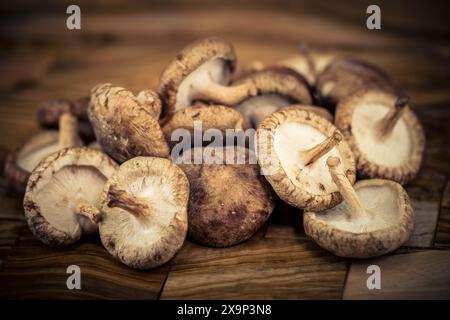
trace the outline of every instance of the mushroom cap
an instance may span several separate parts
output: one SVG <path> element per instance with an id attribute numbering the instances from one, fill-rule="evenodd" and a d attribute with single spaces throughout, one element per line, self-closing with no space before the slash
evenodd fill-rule
<path id="1" fill-rule="evenodd" d="M 256 135 L 256 154 L 263 173 L 279 197 L 290 205 L 307 210 L 316 211 L 332 207 L 341 202 L 342 198 L 330 175 L 326 162 L 327 157 L 332 155 L 340 158 L 345 173 L 350 182 L 354 184 L 356 172 L 353 155 L 347 143 L 343 140 L 311 165 L 305 166 L 299 162 L 298 154 L 317 145 L 338 131 L 334 125 L 324 118 L 300 107 L 294 106 L 283 108 L 267 117 L 258 127 Z"/>
<path id="2" fill-rule="evenodd" d="M 333 123 L 334 118 L 332 114 L 326 109 L 322 107 L 313 105 L 294 104 L 284 108 L 297 108 L 312 112 L 319 116 L 320 116 L 325 119 L 332 123 Z"/>
<path id="3" fill-rule="evenodd" d="M 110 84 L 103 84 L 97 86 L 92 89 L 91 103 L 88 109 L 88 116 L 93 126 L 96 137 L 103 150 L 120 163 L 137 156 L 146 156 L 169 157 L 169 148 L 157 119 L 154 116 L 156 112 L 148 110 L 157 110 L 158 106 L 153 108 L 153 104 L 160 105 L 160 101 L 156 94 L 151 95 L 148 91 L 145 94 L 141 93 L 136 96 L 131 92 L 121 87 L 115 87 Z"/>
<path id="4" fill-rule="evenodd" d="M 394 107 L 397 96 L 378 90 L 363 90 L 346 98 L 339 103 L 336 111 L 335 124 L 341 131 L 351 147 L 356 160 L 358 173 L 365 177 L 390 179 L 405 184 L 414 178 L 420 168 L 425 146 L 425 134 L 419 119 L 407 105 L 390 136 L 383 142 L 379 141 L 373 133 L 375 124 L 384 117 L 389 110 Z"/>
<path id="5" fill-rule="evenodd" d="M 251 124 L 255 127 L 268 115 L 276 111 L 280 108 L 294 103 L 298 103 L 308 105 L 312 103 L 312 99 L 307 82 L 303 77 L 287 68 L 281 67 L 274 67 L 253 73 L 233 83 L 238 85 L 247 81 L 252 81 L 255 85 L 258 91 L 258 96 L 250 96 L 234 107 L 243 113 Z"/>
<path id="6" fill-rule="evenodd" d="M 209 74 L 214 81 L 220 84 L 227 85 L 230 80 L 230 75 L 234 71 L 236 58 L 233 47 L 229 43 L 222 39 L 215 37 L 210 37 L 190 44 L 181 51 L 170 64 L 166 67 L 161 75 L 158 92 L 165 104 L 164 114 L 169 114 L 185 107 L 190 106 L 192 102 L 189 97 L 190 84 L 194 78 L 203 74 Z"/>
<path id="7" fill-rule="evenodd" d="M 215 247 L 224 247 L 234 245 L 249 239 L 262 227 L 269 217 L 274 207 L 274 195 L 267 181 L 261 176 L 259 166 L 251 163 L 248 149 L 240 147 L 229 146 L 217 149 L 215 154 L 217 162 L 204 161 L 200 164 L 190 163 L 192 158 L 204 154 L 206 148 L 197 147 L 184 154 L 176 161 L 188 177 L 191 188 L 189 203 L 188 219 L 189 225 L 188 234 L 190 238 L 202 244 Z M 241 163 L 237 163 L 236 159 L 243 159 Z"/>
<path id="8" fill-rule="evenodd" d="M 395 87 L 386 73 L 377 67 L 363 61 L 355 59 L 343 58 L 332 61 L 317 77 L 316 89 L 319 99 L 324 103 L 334 106 L 342 99 L 362 89 L 378 89 L 391 92 L 395 91 Z"/>
<path id="9" fill-rule="evenodd" d="M 123 163 L 118 170 L 106 183 L 102 197 L 102 209 L 103 215 L 99 227 L 101 240 L 108 252 L 129 267 L 140 269 L 148 269 L 162 265 L 174 256 L 181 247 L 185 239 L 187 231 L 187 210 L 189 194 L 189 182 L 182 170 L 168 159 L 152 157 L 137 157 Z M 139 217 L 127 210 L 116 207 L 110 207 L 110 198 L 109 194 L 111 186 L 127 192 L 137 198 L 141 198 L 150 204 L 147 211 L 148 217 Z"/>
<path id="10" fill-rule="evenodd" d="M 60 149 L 58 143 L 58 131 L 49 130 L 37 134 L 33 136 L 26 142 L 22 146 L 15 149 L 9 153 L 5 161 L 5 174 L 10 184 L 17 192 L 22 193 L 25 191 L 28 179 L 32 170 L 37 166 L 40 161 L 56 151 Z"/>
<path id="11" fill-rule="evenodd" d="M 62 246 L 71 244 L 79 240 L 84 233 L 93 233 L 98 229 L 89 219 L 76 213 L 77 205 L 81 202 L 98 207 L 104 184 L 117 168 L 117 164 L 105 154 L 97 150 L 86 148 L 65 148 L 49 156 L 40 162 L 30 175 L 23 204 L 28 225 L 33 234 L 41 241 L 50 246 Z"/>
<path id="12" fill-rule="evenodd" d="M 58 129 L 59 119 L 63 114 L 68 112 L 78 119 L 78 126 L 80 137 L 85 141 L 91 141 L 95 138 L 94 133 L 87 116 L 87 111 L 90 101 L 90 97 L 86 96 L 74 100 L 66 99 L 60 99 L 50 100 L 45 102 L 39 106 L 36 115 L 39 126 L 49 129 Z"/>
<path id="13" fill-rule="evenodd" d="M 279 61 L 276 65 L 287 67 L 296 72 L 305 78 L 309 85 L 315 85 L 317 79 L 317 75 L 323 71 L 333 60 L 337 58 L 338 54 L 333 52 L 306 49 L 299 51 L 296 55 L 283 60 Z"/>
<path id="14" fill-rule="evenodd" d="M 208 129 L 216 129 L 225 132 L 226 129 L 246 129 L 250 127 L 243 115 L 238 111 L 232 108 L 220 105 L 209 105 L 207 106 L 194 106 L 185 108 L 174 113 L 164 124 L 162 128 L 167 141 L 172 143 L 171 136 L 176 129 L 188 129 L 192 136 L 194 132 L 194 121 L 201 121 L 203 132 Z"/>
<path id="15" fill-rule="evenodd" d="M 351 221 L 347 216 L 348 208 L 345 201 L 333 208 L 319 212 L 305 212 L 303 221 L 306 234 L 322 247 L 336 255 L 351 258 L 366 258 L 378 256 L 395 250 L 408 240 L 412 234 L 414 222 L 414 215 L 408 195 L 401 185 L 393 181 L 380 179 L 359 180 L 354 186 L 356 192 L 364 208 L 369 214 L 369 219 Z"/>

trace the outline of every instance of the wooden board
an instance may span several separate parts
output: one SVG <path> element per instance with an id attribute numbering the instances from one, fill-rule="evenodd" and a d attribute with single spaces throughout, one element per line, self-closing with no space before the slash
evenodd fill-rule
<path id="1" fill-rule="evenodd" d="M 141 11 L 91 12 L 83 17 L 82 31 L 69 31 L 64 27 L 65 10 L 55 10 L 53 14 L 19 20 L 3 19 L 0 24 L 0 70 L 2 74 L 0 85 L 0 161 L 2 165 L 7 152 L 39 130 L 35 121 L 36 107 L 45 100 L 63 97 L 74 98 L 88 94 L 93 85 L 102 82 L 110 82 L 136 91 L 157 86 L 159 75 L 165 66 L 183 46 L 196 38 L 213 35 L 222 36 L 234 44 L 240 67 L 256 59 L 268 64 L 294 54 L 302 41 L 313 47 L 328 48 L 345 55 L 364 59 L 383 68 L 411 98 L 412 106 L 425 126 L 427 138 L 426 156 L 419 177 L 407 187 L 417 214 L 414 235 L 404 248 L 389 256 L 380 259 L 388 273 L 383 283 L 388 284 L 397 267 L 408 263 L 411 273 L 420 272 L 416 265 L 426 268 L 439 267 L 447 261 L 450 247 L 450 189 L 448 180 L 450 173 L 450 90 L 450 45 L 439 37 L 417 38 L 417 34 L 387 27 L 380 31 L 370 32 L 364 27 L 364 23 L 331 18 L 331 5 L 326 4 L 325 15 L 308 14 L 301 6 L 291 11 L 237 10 Z M 91 238 L 64 249 L 47 248 L 32 237 L 23 218 L 21 197 L 10 193 L 2 176 L 0 182 L 0 298 L 134 298 L 141 299 L 210 298 L 240 298 L 339 299 L 343 295 L 344 280 L 347 275 L 356 289 L 347 282 L 346 297 L 365 295 L 356 279 L 364 279 L 364 262 L 354 262 L 348 276 L 347 271 L 350 262 L 327 253 L 307 238 L 302 227 L 301 211 L 282 204 L 278 205 L 267 225 L 250 241 L 228 249 L 213 249 L 186 242 L 180 253 L 168 265 L 155 270 L 143 272 L 128 269 L 110 257 L 96 238 Z M 82 290 L 68 290 L 66 286 L 68 264 L 80 264 L 82 275 Z M 424 288 L 430 288 L 430 296 L 440 292 L 447 293 L 448 284 L 443 280 L 439 282 L 422 275 L 417 279 Z M 396 298 L 399 293 L 393 289 L 385 296 Z M 414 248 L 425 248 L 425 256 Z M 425 30 L 416 26 L 412 30 Z M 431 261 L 426 265 L 423 257 Z"/>
<path id="2" fill-rule="evenodd" d="M 431 250 L 431 251 L 392 255 L 364 261 L 353 261 L 347 277 L 343 298 L 346 299 L 450 299 L 450 251 Z M 368 289 L 367 284 L 367 279 L 371 275 L 367 273 L 367 268 L 371 265 L 376 265 L 380 268 L 381 280 L 381 289 Z"/>
<path id="3" fill-rule="evenodd" d="M 337 299 L 341 297 L 347 266 L 346 260 L 331 255 L 312 243 L 285 239 L 253 239 L 245 243 L 234 247 L 223 249 L 205 248 L 188 242 L 173 263 L 172 269 L 164 287 L 161 298 L 166 299 L 331 299 Z"/>

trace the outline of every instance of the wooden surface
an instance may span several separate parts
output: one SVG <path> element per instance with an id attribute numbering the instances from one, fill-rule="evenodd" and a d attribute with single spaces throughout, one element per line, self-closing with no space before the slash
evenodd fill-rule
<path id="1" fill-rule="evenodd" d="M 67 31 L 64 11 L 20 19 L 3 19 L 0 28 L 1 51 L 0 70 L 0 164 L 8 151 L 38 130 L 35 120 L 35 109 L 42 101 L 61 97 L 74 98 L 87 94 L 92 86 L 100 82 L 109 82 L 136 90 L 156 87 L 159 75 L 167 62 L 186 44 L 196 38 L 212 35 L 223 36 L 234 44 L 241 65 L 256 59 L 269 63 L 293 54 L 301 41 L 313 46 L 332 48 L 339 52 L 365 59 L 384 68 L 411 97 L 414 108 L 426 129 L 427 145 L 425 160 L 419 177 L 407 187 L 417 214 L 416 228 L 412 239 L 400 250 L 385 257 L 367 261 L 353 261 L 336 257 L 321 249 L 306 237 L 302 228 L 301 211 L 285 205 L 278 205 L 267 225 L 248 242 L 228 249 L 213 249 L 186 242 L 179 254 L 165 266 L 148 272 L 131 270 L 113 260 L 105 251 L 97 238 L 91 238 L 65 249 L 49 249 L 32 237 L 23 218 L 21 199 L 7 190 L 4 179 L 0 179 L 0 298 L 130 298 L 145 299 L 214 298 L 309 299 L 435 297 L 450 298 L 448 276 L 450 240 L 450 143 L 450 45 L 438 36 L 417 38 L 415 32 L 407 33 L 407 22 L 403 21 L 395 28 L 372 32 L 365 29 L 364 22 L 348 17 L 353 23 L 325 16 L 283 12 L 240 10 L 190 10 L 184 13 L 167 11 L 160 13 L 149 11 L 114 13 L 89 12 L 83 15 L 81 31 Z M 384 290 L 368 293 L 363 290 L 367 276 L 364 267 L 369 263 L 382 265 Z M 66 267 L 71 264 L 80 265 L 82 274 L 82 290 L 67 290 L 66 285 Z M 421 29 L 412 21 L 411 31 Z M 424 29 L 430 35 L 433 29 Z"/>

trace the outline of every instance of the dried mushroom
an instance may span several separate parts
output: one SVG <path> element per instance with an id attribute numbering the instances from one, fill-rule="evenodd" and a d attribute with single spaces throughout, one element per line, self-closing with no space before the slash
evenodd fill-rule
<path id="1" fill-rule="evenodd" d="M 247 97 L 234 107 L 244 114 L 253 127 L 257 127 L 260 122 L 268 115 L 278 110 L 279 108 L 296 103 L 308 105 L 312 103 L 312 100 L 307 83 L 302 77 L 286 68 L 282 68 L 278 67 L 258 72 L 251 74 L 246 77 L 235 82 L 235 86 L 249 81 L 254 83 L 258 91 L 258 95 Z"/>
<path id="2" fill-rule="evenodd" d="M 102 219 L 99 225 L 101 240 L 108 252 L 129 267 L 140 269 L 147 269 L 159 266 L 171 259 L 181 247 L 185 239 L 187 231 L 187 210 L 189 194 L 189 183 L 183 171 L 167 159 L 152 157 L 136 157 L 122 164 L 117 172 L 107 180 L 102 197 Z"/>
<path id="3" fill-rule="evenodd" d="M 190 238 L 202 244 L 217 247 L 224 247 L 237 244 L 250 238 L 262 227 L 269 217 L 274 207 L 274 196 L 269 185 L 260 174 L 260 167 L 256 164 L 251 164 L 249 150 L 245 148 L 228 146 L 228 147 L 216 149 L 211 155 L 215 158 L 207 158 L 206 148 L 197 147 L 191 149 L 180 157 L 176 161 L 187 176 L 191 187 L 189 203 L 188 220 L 189 224 L 188 233 Z M 203 163 L 199 164 L 192 163 L 192 158 L 205 156 Z M 210 160 L 214 159 L 214 163 Z"/>
<path id="4" fill-rule="evenodd" d="M 161 109 L 161 103 L 156 93 L 149 91 L 140 92 L 136 97 L 132 92 L 120 87 L 115 87 L 110 84 L 103 84 L 97 86 L 92 89 L 91 103 L 88 109 L 88 115 L 94 129 L 95 135 L 102 149 L 113 158 L 120 163 L 137 156 L 146 156 L 169 157 L 169 147 L 165 139 L 158 120 Z"/>
<path id="5" fill-rule="evenodd" d="M 22 146 L 12 151 L 7 157 L 5 163 L 5 174 L 10 184 L 14 190 L 20 193 L 24 192 L 31 172 L 38 164 L 41 160 L 53 153 L 63 148 L 83 145 L 78 136 L 77 121 L 72 115 L 66 113 L 59 117 L 59 132 L 51 130 L 36 134 Z"/>
<path id="6" fill-rule="evenodd" d="M 229 106 L 234 105 L 238 103 L 249 96 L 256 94 L 256 88 L 252 81 L 245 81 L 235 86 L 228 86 L 232 74 L 235 68 L 236 60 L 234 49 L 230 44 L 219 38 L 212 37 L 195 42 L 184 48 L 166 68 L 161 75 L 158 92 L 165 103 L 165 114 L 169 114 L 191 105 L 197 100 L 201 100 Z"/>
<path id="7" fill-rule="evenodd" d="M 360 60 L 345 58 L 339 58 L 330 63 L 317 77 L 316 90 L 317 98 L 324 104 L 334 106 L 342 99 L 362 89 L 377 89 L 385 91 L 392 92 L 396 90 L 390 78 L 380 69 L 370 64 Z"/>
<path id="8" fill-rule="evenodd" d="M 405 184 L 414 178 L 420 168 L 425 145 L 425 139 L 424 132 L 419 120 L 408 105 L 408 99 L 403 96 L 398 96 L 378 90 L 363 90 L 341 101 L 336 109 L 336 124 L 350 144 L 356 160 L 358 173 L 365 177 L 376 178 L 385 178 Z"/>
<path id="9" fill-rule="evenodd" d="M 333 182 L 326 165 L 326 157 L 332 155 L 342 159 L 344 170 L 349 180 L 353 183 L 355 179 L 355 162 L 350 148 L 340 133 L 332 123 L 310 111 L 295 107 L 286 107 L 268 116 L 259 126 L 256 135 L 256 154 L 264 175 L 280 198 L 291 205 L 300 208 L 314 211 L 326 209 L 334 206 L 342 201 L 341 197 L 336 186 Z"/>
<path id="10" fill-rule="evenodd" d="M 378 256 L 395 250 L 408 240 L 412 234 L 414 214 L 407 194 L 400 184 L 393 181 L 380 179 L 364 180 L 359 181 L 353 186 L 347 178 L 341 168 L 339 158 L 329 157 L 327 161 L 331 175 L 344 199 L 342 203 L 328 210 L 317 212 L 305 212 L 304 217 L 304 226 L 306 234 L 322 247 L 336 255 L 351 258 L 366 258 Z"/>
<path id="11" fill-rule="evenodd" d="M 285 59 L 275 64 L 277 65 L 289 68 L 294 71 L 301 75 L 305 78 L 309 85 L 314 86 L 316 83 L 318 74 L 320 74 L 333 60 L 337 59 L 337 54 L 335 53 L 324 50 L 310 49 L 304 46 L 302 46 L 297 54 L 291 57 Z"/>
<path id="12" fill-rule="evenodd" d="M 100 217 L 99 205 L 102 192 L 106 181 L 117 169 L 117 165 L 108 156 L 97 150 L 86 148 L 66 148 L 52 154 L 43 160 L 32 172 L 28 181 L 24 202 L 25 215 L 29 228 L 38 239 L 49 246 L 62 246 L 71 244 L 77 241 L 85 234 L 91 234 L 97 231 L 96 224 Z"/>
<path id="13" fill-rule="evenodd" d="M 177 142 L 172 140 L 172 133 L 177 129 L 187 129 L 193 136 L 194 132 L 194 121 L 201 121 L 202 132 L 208 129 L 214 129 L 219 130 L 224 133 L 228 129 L 247 129 L 249 125 L 243 115 L 238 111 L 229 107 L 217 105 L 210 105 L 208 106 L 198 106 L 188 107 L 178 111 L 171 116 L 164 124 L 162 128 L 167 141 L 174 142 Z"/>
<path id="14" fill-rule="evenodd" d="M 39 106 L 37 112 L 37 122 L 41 127 L 49 129 L 57 129 L 59 124 L 59 119 L 64 113 L 69 113 L 78 119 L 78 128 L 80 137 L 87 142 L 94 140 L 94 135 L 92 127 L 89 122 L 87 115 L 87 109 L 90 102 L 90 97 L 86 96 L 74 100 L 68 99 L 56 99 L 47 101 Z"/>

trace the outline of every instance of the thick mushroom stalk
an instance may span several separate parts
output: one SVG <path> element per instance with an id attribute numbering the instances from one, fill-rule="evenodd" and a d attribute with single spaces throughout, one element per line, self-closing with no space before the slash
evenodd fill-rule
<path id="1" fill-rule="evenodd" d="M 340 165 L 341 163 L 339 158 L 335 157 L 328 157 L 327 162 L 332 179 L 338 188 L 340 193 L 344 199 L 348 206 L 350 210 L 350 220 L 359 220 L 368 219 L 367 213 L 364 209 L 353 187 L 345 174 L 342 169 Z"/>
<path id="2" fill-rule="evenodd" d="M 393 129 L 398 121 L 401 117 L 409 101 L 408 97 L 404 96 L 399 96 L 396 101 L 393 109 L 388 112 L 375 126 L 376 134 L 377 138 L 381 141 L 385 141 L 390 135 Z"/>
<path id="3" fill-rule="evenodd" d="M 229 105 L 235 105 L 250 96 L 255 96 L 257 93 L 257 89 L 253 81 L 249 80 L 234 86 L 224 86 L 213 81 L 210 75 L 200 80 L 194 81 L 191 85 L 191 94 L 192 100 L 196 100 L 196 99 L 209 101 L 213 101 L 220 104 Z"/>
<path id="4" fill-rule="evenodd" d="M 69 113 L 65 113 L 60 117 L 59 122 L 59 139 L 58 144 L 61 149 L 71 147 L 77 146 L 81 145 L 79 136 L 78 135 L 78 124 L 77 120 L 74 116 Z"/>
<path id="5" fill-rule="evenodd" d="M 331 136 L 326 139 L 322 142 L 312 148 L 307 150 L 303 150 L 300 152 L 300 156 L 302 159 L 305 166 L 307 166 L 313 163 L 319 159 L 327 153 L 341 141 L 342 141 L 342 135 L 339 131 L 335 130 Z"/>
<path id="6" fill-rule="evenodd" d="M 80 203 L 77 208 L 77 212 L 76 213 L 86 217 L 94 224 L 97 224 L 101 219 L 102 214 L 100 210 L 96 207 L 88 204 L 86 203 Z"/>
<path id="7" fill-rule="evenodd" d="M 145 202 L 140 198 L 134 196 L 125 190 L 121 190 L 115 186 L 110 186 L 108 193 L 108 207 L 112 208 L 116 207 L 127 211 L 132 214 L 137 218 L 144 220 L 148 220 L 150 217 L 151 208 L 146 200 Z"/>

